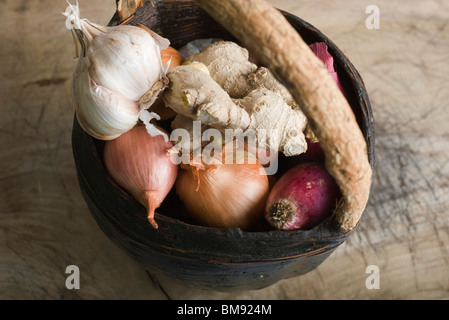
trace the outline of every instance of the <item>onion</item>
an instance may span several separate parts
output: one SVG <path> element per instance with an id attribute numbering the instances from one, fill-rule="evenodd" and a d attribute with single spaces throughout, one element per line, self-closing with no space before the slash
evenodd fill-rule
<path id="1" fill-rule="evenodd" d="M 316 42 L 309 45 L 309 46 L 313 53 L 322 61 L 334 80 L 341 91 L 346 97 L 346 93 L 341 83 L 337 72 L 335 69 L 333 56 L 328 52 L 328 47 L 326 43 L 324 42 Z"/>
<path id="2" fill-rule="evenodd" d="M 306 138 L 306 141 L 308 146 L 306 152 L 298 156 L 302 161 L 307 161 L 324 162 L 325 158 L 324 150 L 323 150 L 319 141 L 315 141 L 308 138 Z"/>
<path id="3" fill-rule="evenodd" d="M 167 69 L 173 68 L 180 65 L 184 63 L 185 59 L 181 53 L 177 50 L 170 46 L 168 46 L 168 47 L 160 52 L 161 54 L 161 61 L 164 68 Z"/>
<path id="4" fill-rule="evenodd" d="M 147 219 L 154 228 L 159 228 L 154 218 L 155 211 L 161 204 L 175 183 L 178 167 L 170 157 L 166 151 L 172 147 L 171 141 L 166 141 L 162 135 L 150 136 L 144 126 L 135 126 L 134 128 L 114 139 L 105 143 L 104 152 L 104 160 L 106 168 L 113 179 L 124 189 L 128 192 L 140 203 L 147 208 Z"/>
<path id="5" fill-rule="evenodd" d="M 166 49 L 161 51 L 161 61 L 163 66 L 166 71 L 182 64 L 185 60 L 181 53 L 172 47 L 170 46 Z M 163 95 L 159 95 L 152 105 L 151 105 L 149 110 L 157 114 L 160 118 L 160 120 L 166 120 L 175 117 L 177 113 L 173 110 L 165 105 L 163 98 Z"/>
<path id="6" fill-rule="evenodd" d="M 265 216 L 269 223 L 277 229 L 286 230 L 291 230 L 295 229 L 308 230 L 316 226 L 332 214 L 334 208 L 340 195 L 340 191 L 336 182 L 326 169 L 324 164 L 316 162 L 306 162 L 298 165 L 287 171 L 275 184 L 270 192 L 266 203 L 265 212 Z"/>
<path id="7" fill-rule="evenodd" d="M 253 230 L 263 219 L 264 206 L 269 190 L 268 179 L 261 164 L 252 154 L 242 151 L 235 151 L 228 155 L 221 155 L 221 160 L 213 164 L 205 164 L 203 160 L 198 164 L 181 164 L 175 187 L 176 192 L 180 198 L 188 212 L 196 223 L 207 227 L 226 228 L 236 227 L 245 230 Z M 235 161 L 230 160 L 234 156 Z"/>

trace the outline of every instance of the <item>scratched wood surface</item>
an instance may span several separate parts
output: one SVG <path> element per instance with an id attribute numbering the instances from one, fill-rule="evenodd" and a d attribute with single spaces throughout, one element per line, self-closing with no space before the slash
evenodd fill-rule
<path id="1" fill-rule="evenodd" d="M 70 94 L 70 78 L 75 64 L 73 43 L 61 13 L 67 6 L 65 1 L 49 1 L 2 0 L 0 4 L 0 186 L 0 299 L 309 299 L 449 299 L 449 125 L 448 90 L 449 4 L 443 0 L 409 1 L 405 4 L 384 0 L 369 1 L 363 0 L 269 0 L 272 4 L 305 19 L 330 37 L 348 56 L 364 78 L 370 96 L 376 124 L 376 165 L 370 200 L 359 227 L 333 255 L 315 270 L 303 276 L 283 281 L 262 290 L 226 293 L 187 289 L 166 279 L 152 277 L 141 266 L 113 244 L 100 230 L 88 211 L 78 187 L 71 149 L 71 129 L 74 109 Z M 79 0 L 82 16 L 105 25 L 115 12 L 115 0 Z M 65 285 L 68 265 L 77 265 L 80 271 L 80 289 L 68 290 Z M 365 22 L 369 15 L 364 10 L 373 3 L 380 9 L 380 29 L 368 29 Z M 367 266 L 378 266 L 380 278 L 379 289 L 367 289 Z"/>

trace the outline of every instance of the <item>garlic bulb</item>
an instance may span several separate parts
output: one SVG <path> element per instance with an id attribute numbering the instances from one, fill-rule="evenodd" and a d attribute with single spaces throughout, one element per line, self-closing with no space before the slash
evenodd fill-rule
<path id="1" fill-rule="evenodd" d="M 150 134 L 164 134 L 148 121 L 157 116 L 153 114 L 149 116 L 147 110 L 156 99 L 159 93 L 168 83 L 161 60 L 161 51 L 169 46 L 169 41 L 143 26 L 136 26 L 122 25 L 111 27 L 107 27 L 92 23 L 85 19 L 80 19 L 78 7 L 69 5 L 72 11 L 63 13 L 70 21 L 74 37 L 81 46 L 79 58 L 72 80 L 72 91 L 76 106 L 76 115 L 81 126 L 89 135 L 102 140 L 113 140 L 136 125 L 139 119 L 144 122 Z"/>

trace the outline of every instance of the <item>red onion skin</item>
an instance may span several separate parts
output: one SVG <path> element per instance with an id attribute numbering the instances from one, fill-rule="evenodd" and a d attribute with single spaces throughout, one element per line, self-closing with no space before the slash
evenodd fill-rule
<path id="1" fill-rule="evenodd" d="M 328 70 L 337 85 L 342 93 L 346 96 L 346 93 L 341 83 L 338 75 L 335 69 L 333 56 L 328 52 L 328 47 L 326 43 L 324 42 L 316 42 L 309 45 L 310 48 L 315 54 L 324 64 Z"/>
<path id="2" fill-rule="evenodd" d="M 293 229 L 307 230 L 311 229 L 331 215 L 335 207 L 340 194 L 338 186 L 333 178 L 328 172 L 323 163 L 309 162 L 297 165 L 285 173 L 276 183 L 271 190 L 266 202 L 265 211 L 265 217 L 270 224 L 277 229 L 284 230 L 295 230 Z"/>
<path id="3" fill-rule="evenodd" d="M 328 46 L 323 42 L 316 42 L 309 45 L 310 48 L 315 54 L 324 64 L 342 93 L 346 96 L 345 90 L 341 83 L 338 75 L 335 69 L 334 64 L 334 60 L 332 56 L 328 51 Z M 325 154 L 319 142 L 320 141 L 313 141 L 307 137 L 306 139 L 308 147 L 306 152 L 297 157 L 302 161 L 309 161 L 324 162 L 325 158 Z"/>
<path id="4" fill-rule="evenodd" d="M 173 146 L 170 141 L 165 141 L 163 136 L 159 135 L 154 137 L 148 134 L 144 126 L 137 126 L 113 140 L 106 142 L 104 150 L 104 160 L 107 171 L 115 181 L 119 185 L 133 196 L 136 200 L 147 208 L 148 221 L 155 228 L 159 228 L 154 219 L 154 212 L 161 204 L 173 186 L 177 177 L 178 167 L 166 152 Z"/>
<path id="5" fill-rule="evenodd" d="M 324 162 L 325 158 L 324 150 L 322 149 L 321 145 L 317 140 L 316 142 L 312 141 L 308 138 L 306 138 L 307 143 L 308 147 L 305 153 L 302 154 L 298 156 L 302 161 L 307 161 Z"/>

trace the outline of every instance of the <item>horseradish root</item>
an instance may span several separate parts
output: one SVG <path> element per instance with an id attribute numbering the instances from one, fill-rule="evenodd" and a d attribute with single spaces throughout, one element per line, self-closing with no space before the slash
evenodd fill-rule
<path id="1" fill-rule="evenodd" d="M 148 134 L 144 126 L 137 125 L 130 130 L 115 139 L 105 143 L 104 152 L 104 161 L 108 172 L 118 185 L 128 192 L 140 203 L 147 208 L 147 218 L 152 227 L 157 229 L 158 225 L 154 218 L 156 209 L 160 206 L 171 189 L 174 185 L 178 171 L 178 167 L 167 152 L 172 146 L 172 142 L 167 142 L 160 136 L 152 136 Z"/>

